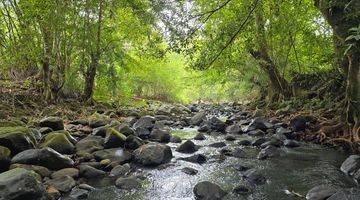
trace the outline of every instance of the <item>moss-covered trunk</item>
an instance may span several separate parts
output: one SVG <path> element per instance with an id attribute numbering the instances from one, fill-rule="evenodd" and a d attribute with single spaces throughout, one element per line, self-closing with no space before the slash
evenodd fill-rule
<path id="1" fill-rule="evenodd" d="M 360 42 L 358 41 L 346 40 L 350 34 L 349 29 L 360 26 L 360 1 L 348 0 L 315 0 L 315 5 L 321 12 L 332 28 L 336 44 L 335 49 L 338 55 L 344 54 L 345 58 L 341 58 L 339 63 L 346 74 L 346 95 L 346 119 L 350 126 L 357 128 L 359 127 L 360 110 L 359 112 L 360 104 L 360 93 L 359 88 L 360 76 L 359 72 L 360 62 Z M 344 52 L 350 44 L 353 47 L 348 51 Z M 353 136 L 357 139 L 357 134 Z M 358 134 L 356 130 L 353 133 Z"/>

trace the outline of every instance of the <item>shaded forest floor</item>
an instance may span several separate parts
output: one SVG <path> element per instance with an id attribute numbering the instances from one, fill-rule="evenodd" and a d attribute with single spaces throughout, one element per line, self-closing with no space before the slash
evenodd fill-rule
<path id="1" fill-rule="evenodd" d="M 91 104 L 82 102 L 81 100 L 76 98 L 62 99 L 55 103 L 49 104 L 44 101 L 40 91 L 34 86 L 26 85 L 26 82 L 18 82 L 0 81 L 0 119 L 17 119 L 24 120 L 29 124 L 38 120 L 46 116 L 59 116 L 69 121 L 91 116 L 95 113 L 100 113 L 115 119 L 119 119 L 133 114 L 137 115 L 154 114 L 150 107 L 154 105 L 169 104 L 164 102 L 146 100 L 138 98 L 130 100 L 127 105 L 120 105 L 93 101 Z M 258 101 L 242 105 L 245 112 L 251 112 L 254 117 L 261 116 L 265 116 L 274 121 L 282 121 L 288 124 L 294 123 L 295 120 L 300 118 L 306 120 L 306 130 L 298 132 L 298 140 L 306 141 L 333 147 L 337 147 L 350 152 L 360 152 L 360 145 L 359 141 L 354 141 L 350 134 L 360 130 L 350 130 L 342 118 L 341 107 L 341 103 L 315 99 L 302 99 L 294 98 L 294 99 L 266 105 L 262 102 Z"/>

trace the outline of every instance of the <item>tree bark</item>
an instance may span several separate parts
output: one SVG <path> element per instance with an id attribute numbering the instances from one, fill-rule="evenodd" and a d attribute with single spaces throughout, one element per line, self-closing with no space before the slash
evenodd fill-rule
<path id="1" fill-rule="evenodd" d="M 50 83 L 51 75 L 50 68 L 51 50 L 52 46 L 51 42 L 51 38 L 50 34 L 51 34 L 48 27 L 44 27 L 42 28 L 43 42 L 43 50 L 44 48 L 42 64 L 43 72 L 43 93 L 46 101 L 49 102 L 51 101 L 51 88 Z"/>
<path id="2" fill-rule="evenodd" d="M 349 35 L 349 29 L 360 25 L 360 14 L 358 10 L 360 6 L 360 2 L 351 0 L 315 0 L 315 6 L 318 8 L 332 28 L 334 36 L 337 45 L 335 49 L 346 49 L 348 45 L 352 44 L 354 45 L 346 54 L 347 60 L 339 62 L 341 68 L 344 68 L 344 72 L 346 73 L 346 105 L 345 112 L 346 110 L 346 119 L 350 127 L 358 128 L 360 121 L 360 90 L 359 86 L 360 78 L 359 70 L 360 66 L 360 41 L 346 41 L 346 39 Z M 353 135 L 355 139 L 359 135 Z M 353 134 L 358 134 L 356 130 Z"/>

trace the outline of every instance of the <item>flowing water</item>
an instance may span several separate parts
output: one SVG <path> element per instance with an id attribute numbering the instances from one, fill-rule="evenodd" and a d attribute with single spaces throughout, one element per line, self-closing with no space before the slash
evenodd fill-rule
<path id="1" fill-rule="evenodd" d="M 206 180 L 213 182 L 221 186 L 229 194 L 223 199 L 234 200 L 248 199 L 261 200 L 280 200 L 303 199 L 303 198 L 288 194 L 284 191 L 290 191 L 305 196 L 308 190 L 315 186 L 322 184 L 329 184 L 343 188 L 355 186 L 354 182 L 339 170 L 341 163 L 346 159 L 346 155 L 338 151 L 331 149 L 327 149 L 318 145 L 302 143 L 301 147 L 291 149 L 283 148 L 286 154 L 280 157 L 266 160 L 260 160 L 256 159 L 259 149 L 251 147 L 244 147 L 243 149 L 247 154 L 247 158 L 240 158 L 228 157 L 224 160 L 218 157 L 220 149 L 206 146 L 217 141 L 224 141 L 224 135 L 212 136 L 207 135 L 207 139 L 203 141 L 193 141 L 202 147 L 195 153 L 201 153 L 207 156 L 208 160 L 205 164 L 197 164 L 179 160 L 176 158 L 189 156 L 192 154 L 184 154 L 176 152 L 175 149 L 178 144 L 168 144 L 172 148 L 174 157 L 169 165 L 160 168 L 150 169 L 140 169 L 145 173 L 147 178 L 143 181 L 142 188 L 134 191 L 122 191 L 113 187 L 114 183 L 109 180 L 105 180 L 92 184 L 100 188 L 90 194 L 89 200 L 194 200 L 193 189 L 196 183 Z M 260 170 L 263 175 L 267 178 L 267 182 L 263 185 L 252 185 L 243 178 L 240 171 L 239 173 L 233 166 L 237 164 L 252 167 Z M 238 185 L 245 185 L 252 188 L 252 193 L 246 196 L 236 195 L 231 192 L 233 188 Z M 196 133 L 196 129 L 173 130 L 173 134 L 179 135 L 184 138 L 192 138 Z M 254 140 L 255 138 L 243 135 L 239 135 L 234 142 L 226 141 L 226 143 L 230 149 L 238 147 L 237 142 L 242 139 Z M 188 175 L 180 170 L 185 167 L 190 167 L 198 170 L 198 175 Z"/>

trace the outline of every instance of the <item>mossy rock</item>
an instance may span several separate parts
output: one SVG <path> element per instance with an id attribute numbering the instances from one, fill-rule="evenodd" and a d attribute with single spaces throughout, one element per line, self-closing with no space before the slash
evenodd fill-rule
<path id="1" fill-rule="evenodd" d="M 75 146 L 74 148 L 74 146 L 70 141 L 65 133 L 58 132 L 55 132 L 48 134 L 45 138 L 44 142 L 41 145 L 42 149 L 44 147 L 49 147 L 60 153 L 66 154 L 70 154 L 74 153 Z"/>
<path id="2" fill-rule="evenodd" d="M 9 169 L 11 158 L 10 160 L 11 151 L 6 147 L 0 146 L 0 173 L 5 171 Z"/>
<path id="3" fill-rule="evenodd" d="M 89 122 L 89 126 L 93 128 L 95 128 L 107 125 L 110 121 L 109 117 L 108 116 L 97 113 L 95 113 L 91 115 L 88 120 Z"/>
<path id="4" fill-rule="evenodd" d="M 108 128 L 106 132 L 106 135 L 104 145 L 105 148 L 110 148 L 123 147 L 125 143 L 126 139 L 126 136 L 123 134 L 117 131 L 113 128 Z"/>
<path id="5" fill-rule="evenodd" d="M 69 141 L 73 144 L 76 144 L 77 140 L 72 136 L 70 132 L 63 130 L 59 130 L 61 131 L 56 131 L 48 133 L 45 137 L 45 140 L 50 140 L 50 139 L 58 134 L 62 134 L 66 136 Z"/>
<path id="6" fill-rule="evenodd" d="M 36 140 L 34 136 L 32 131 L 29 128 L 20 126 L 15 126 L 17 127 L 0 127 L 0 145 L 4 146 L 10 149 L 12 154 L 13 155 L 14 155 L 22 151 L 32 148 L 34 148 L 36 144 Z"/>
<path id="7" fill-rule="evenodd" d="M 2 119 L 0 119 L 0 127 L 12 127 L 21 126 L 25 126 L 25 123 L 19 120 L 15 119 L 8 120 Z"/>

